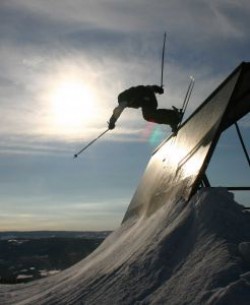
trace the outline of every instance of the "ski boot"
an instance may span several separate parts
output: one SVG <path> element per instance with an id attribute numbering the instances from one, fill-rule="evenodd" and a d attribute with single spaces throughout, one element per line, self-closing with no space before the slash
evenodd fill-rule
<path id="1" fill-rule="evenodd" d="M 175 111 L 176 118 L 173 123 L 173 124 L 170 125 L 172 129 L 173 134 L 174 133 L 177 133 L 178 128 L 181 121 L 182 121 L 183 115 L 182 109 L 179 109 L 173 106 L 172 106 L 174 113 Z"/>

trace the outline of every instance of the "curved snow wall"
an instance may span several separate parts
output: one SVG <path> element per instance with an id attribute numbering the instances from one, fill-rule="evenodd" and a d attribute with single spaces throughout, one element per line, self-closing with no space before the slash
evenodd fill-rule
<path id="1" fill-rule="evenodd" d="M 153 154 L 125 215 L 123 222 L 133 217 L 148 217 L 168 201 L 175 202 L 181 199 L 188 200 L 197 189 L 207 167 L 221 133 L 227 128 L 250 111 L 250 63 L 243 62 L 223 82 L 197 109 L 183 124 L 176 135 L 172 135 L 159 146 Z"/>

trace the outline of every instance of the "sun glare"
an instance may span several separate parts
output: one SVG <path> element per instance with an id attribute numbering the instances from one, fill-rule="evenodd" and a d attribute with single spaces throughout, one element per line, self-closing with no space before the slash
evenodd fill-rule
<path id="1" fill-rule="evenodd" d="M 51 113 L 54 126 L 64 131 L 69 132 L 77 131 L 78 129 L 88 125 L 93 118 L 95 112 L 94 107 L 94 96 L 93 92 L 90 88 L 80 81 L 76 80 L 65 80 L 62 82 L 58 83 L 56 87 L 52 90 L 51 99 Z"/>

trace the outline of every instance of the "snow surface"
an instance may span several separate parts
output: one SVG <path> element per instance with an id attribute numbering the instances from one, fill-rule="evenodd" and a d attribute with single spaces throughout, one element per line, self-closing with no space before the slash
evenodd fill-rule
<path id="1" fill-rule="evenodd" d="M 104 241 L 97 250 L 88 257 L 74 266 L 56 275 L 27 284 L 17 285 L 0 285 L 0 305 L 22 305 L 27 304 L 46 305 L 63 304 L 90 305 L 94 304 L 140 305 L 153 304 L 186 305 L 250 305 L 250 260 L 248 255 L 250 238 L 250 214 L 245 208 L 234 201 L 232 194 L 221 188 L 214 189 L 202 189 L 187 203 L 180 201 L 176 203 L 167 202 L 164 206 L 149 218 L 130 219 Z"/>

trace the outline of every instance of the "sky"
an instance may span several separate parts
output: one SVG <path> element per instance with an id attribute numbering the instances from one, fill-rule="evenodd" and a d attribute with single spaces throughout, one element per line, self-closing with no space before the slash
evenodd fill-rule
<path id="1" fill-rule="evenodd" d="M 0 138 L 0 231 L 20 230 L 112 230 L 118 227 L 153 151 L 162 140 L 170 135 L 170 127 L 151 124 L 143 120 L 140 110 L 126 109 L 117 123 L 116 129 L 108 133 L 75 160 L 73 155 L 107 128 L 107 123 L 117 102 L 117 94 L 130 87 L 141 84 L 160 84 L 161 55 L 163 34 L 167 33 L 164 76 L 164 94 L 158 98 L 159 107 L 166 108 L 181 106 L 191 74 L 195 79 L 195 86 L 185 118 L 192 113 L 223 80 L 233 70 L 243 61 L 250 61 L 250 17 L 250 3 L 246 0 L 177 1 L 119 0 L 42 0 L 2 0 L 0 4 L 0 117 L 1 121 Z M 232 128 L 224 133 L 208 170 L 208 175 L 213 185 L 249 185 L 249 169 L 234 129 Z M 248 149 L 250 145 L 250 119 L 248 114 L 239 124 Z M 250 193 L 236 194 L 238 201 L 250 205 Z"/>

